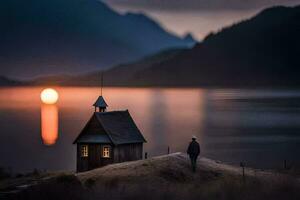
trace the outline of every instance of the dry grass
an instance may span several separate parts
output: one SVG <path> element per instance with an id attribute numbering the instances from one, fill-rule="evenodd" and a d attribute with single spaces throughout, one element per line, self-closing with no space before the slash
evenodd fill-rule
<path id="1" fill-rule="evenodd" d="M 199 163 L 197 172 L 193 173 L 190 168 L 189 162 L 186 156 L 182 154 L 173 154 L 166 156 L 158 157 L 151 159 L 112 165 L 87 172 L 74 175 L 63 175 L 50 179 L 27 190 L 14 197 L 14 199 L 53 199 L 57 200 L 62 199 L 69 199 L 106 200 L 110 199 L 117 200 L 132 200 L 137 199 L 150 200 L 154 199 L 161 200 L 199 199 L 206 200 L 253 200 L 268 199 L 277 200 L 281 199 L 298 200 L 300 199 L 299 181 L 289 176 L 271 174 L 271 172 L 256 172 L 254 176 L 251 169 L 247 169 L 247 176 L 245 182 L 241 176 L 239 168 L 234 167 L 215 162 L 207 159 L 202 159 Z"/>

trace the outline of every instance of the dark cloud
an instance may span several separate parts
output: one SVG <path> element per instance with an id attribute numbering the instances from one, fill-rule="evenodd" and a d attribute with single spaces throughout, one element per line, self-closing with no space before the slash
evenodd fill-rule
<path id="1" fill-rule="evenodd" d="M 277 5 L 295 5 L 300 4 L 300 0 L 104 0 L 104 2 L 107 2 L 115 6 L 127 7 L 136 8 L 162 10 L 240 10 L 257 9 L 270 6 Z"/>

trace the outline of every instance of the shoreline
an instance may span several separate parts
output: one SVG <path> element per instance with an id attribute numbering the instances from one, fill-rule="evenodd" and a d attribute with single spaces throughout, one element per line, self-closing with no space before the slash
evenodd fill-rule
<path id="1" fill-rule="evenodd" d="M 194 85 L 188 86 L 176 85 L 172 86 L 164 85 L 158 86 L 154 85 L 144 86 L 135 85 L 137 86 L 131 85 L 105 85 L 102 87 L 107 88 L 128 88 L 149 89 L 195 89 L 214 90 L 218 89 L 231 90 L 300 90 L 300 86 L 271 86 L 273 85 L 267 86 L 206 86 L 204 85 L 200 86 Z M 98 88 L 102 86 L 100 85 L 66 85 L 48 84 L 44 84 L 38 85 L 32 84 L 26 85 L 28 84 L 21 84 L 19 85 L 0 85 L 0 89 L 5 88 L 42 88 L 46 87 L 63 88 Z"/>

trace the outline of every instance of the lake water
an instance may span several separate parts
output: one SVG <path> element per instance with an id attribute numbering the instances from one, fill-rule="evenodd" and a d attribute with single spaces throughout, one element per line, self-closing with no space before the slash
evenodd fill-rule
<path id="1" fill-rule="evenodd" d="M 133 88 L 104 88 L 104 96 L 109 106 L 109 110 L 129 110 L 136 123 L 148 142 L 144 147 L 144 151 L 150 156 L 166 154 L 169 145 L 171 152 L 185 151 L 192 135 L 196 135 L 201 145 L 202 155 L 211 158 L 238 165 L 243 160 L 248 166 L 264 168 L 281 168 L 285 160 L 296 166 L 300 166 L 300 91 L 294 90 L 237 90 L 225 89 L 220 90 L 214 89 L 210 90 L 202 89 L 155 89 Z M 92 105 L 100 93 L 100 88 L 55 88 L 60 96 L 58 103 L 54 105 L 43 105 L 40 100 L 40 93 L 44 88 L 23 88 L 0 88 L 0 151 L 1 155 L 0 166 L 10 168 L 14 171 L 30 171 L 35 168 L 49 170 L 75 170 L 75 147 L 72 143 L 94 111 Z"/>

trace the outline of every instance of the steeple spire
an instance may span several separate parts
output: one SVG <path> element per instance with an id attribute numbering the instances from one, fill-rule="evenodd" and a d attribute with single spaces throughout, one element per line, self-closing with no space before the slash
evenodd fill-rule
<path id="1" fill-rule="evenodd" d="M 97 107 L 98 109 L 98 111 L 101 112 L 105 112 L 108 106 L 104 99 L 102 95 L 103 91 L 103 72 L 101 72 L 101 94 L 93 105 L 95 108 L 95 112 L 97 112 Z"/>
<path id="2" fill-rule="evenodd" d="M 103 80 L 104 82 L 103 77 L 103 72 L 101 72 L 101 86 L 100 84 L 101 90 L 101 95 L 102 97 L 103 85 Z"/>

